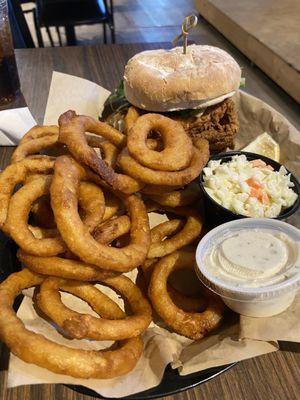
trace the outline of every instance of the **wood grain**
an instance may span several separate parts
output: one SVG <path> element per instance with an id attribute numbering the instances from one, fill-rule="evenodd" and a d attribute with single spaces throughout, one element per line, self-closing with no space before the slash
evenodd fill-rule
<path id="1" fill-rule="evenodd" d="M 296 0 L 286 0 L 283 2 L 280 0 L 254 0 L 250 1 L 244 0 L 228 0 L 225 2 L 222 0 L 196 0 L 195 3 L 201 15 L 217 29 L 248 57 L 293 97 L 296 101 L 300 102 L 300 43 L 298 39 L 300 36 L 300 3 Z"/>
<path id="2" fill-rule="evenodd" d="M 69 73 L 92 80 L 111 90 L 116 86 L 122 76 L 123 68 L 127 60 L 137 52 L 145 49 L 158 48 L 156 44 L 125 45 L 105 46 L 23 50 L 17 51 L 17 58 L 24 96 L 35 118 L 41 123 L 46 104 L 47 95 L 51 79 L 52 70 Z M 241 362 L 227 372 L 200 386 L 185 392 L 172 396 L 166 397 L 165 400 L 271 400 L 295 400 L 300 398 L 300 345 L 286 342 L 281 344 L 281 351 Z M 300 129 L 300 119 L 299 106 L 261 72 L 253 66 L 218 34 L 213 31 L 211 27 L 204 25 L 200 28 L 201 41 L 220 46 L 232 52 L 243 68 L 243 75 L 246 76 L 247 91 L 268 102 L 275 108 L 284 114 Z M 62 385 L 40 385 L 16 388 L 7 390 L 6 386 L 7 372 L 7 350 L 0 343 L 0 400 L 87 400 L 91 398 L 78 394 Z M 0 163 L 1 168 L 8 163 L 12 148 L 0 148 Z"/>
<path id="3" fill-rule="evenodd" d="M 124 66 L 128 59 L 141 50 L 170 46 L 170 44 L 141 44 L 137 44 L 93 46 L 83 46 L 64 48 L 52 48 L 17 50 L 16 53 L 23 93 L 28 104 L 38 122 L 42 122 L 47 99 L 46 95 L 50 86 L 52 70 L 71 74 L 90 79 L 110 90 L 116 86 L 122 76 Z M 196 31 L 191 35 L 191 39 L 197 43 L 205 43 L 221 47 L 232 54 L 243 68 L 243 75 L 246 79 L 246 91 L 260 98 L 282 113 L 300 130 L 300 106 L 279 87 L 237 50 L 208 24 L 202 21 Z"/>

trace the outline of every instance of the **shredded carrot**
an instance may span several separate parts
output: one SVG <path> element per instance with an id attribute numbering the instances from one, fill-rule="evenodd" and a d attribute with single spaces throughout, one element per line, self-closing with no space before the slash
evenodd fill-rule
<path id="1" fill-rule="evenodd" d="M 261 203 L 265 204 L 269 204 L 269 198 L 267 194 L 265 193 L 260 189 L 258 189 L 251 187 L 250 192 L 250 197 L 253 197 L 258 199 Z"/>
<path id="2" fill-rule="evenodd" d="M 274 168 L 270 165 L 266 165 L 265 169 L 267 169 L 273 171 L 274 171 Z"/>
<path id="3" fill-rule="evenodd" d="M 252 188 L 250 190 L 250 197 L 254 197 L 258 199 L 259 200 L 262 194 L 261 190 L 260 189 Z"/>
<path id="4" fill-rule="evenodd" d="M 254 159 L 256 160 L 251 160 L 250 163 L 253 167 L 265 167 L 266 165 L 266 164 L 263 160 L 259 159 Z"/>
<path id="5" fill-rule="evenodd" d="M 262 193 L 262 195 L 260 201 L 264 204 L 269 204 L 269 198 L 267 194 L 268 193 Z"/>
<path id="6" fill-rule="evenodd" d="M 255 189 L 259 189 L 263 186 L 259 183 L 257 182 L 252 178 L 250 178 L 246 180 L 246 183 L 251 187 Z"/>

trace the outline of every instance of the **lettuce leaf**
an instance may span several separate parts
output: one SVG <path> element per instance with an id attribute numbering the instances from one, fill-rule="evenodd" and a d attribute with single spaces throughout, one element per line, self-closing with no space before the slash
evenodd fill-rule
<path id="1" fill-rule="evenodd" d="M 124 89 L 124 85 L 123 80 L 122 80 L 117 87 L 110 95 L 107 99 L 104 104 L 104 107 L 101 118 L 105 119 L 106 118 L 111 114 L 124 111 L 130 107 L 130 103 L 127 100 L 125 96 Z"/>

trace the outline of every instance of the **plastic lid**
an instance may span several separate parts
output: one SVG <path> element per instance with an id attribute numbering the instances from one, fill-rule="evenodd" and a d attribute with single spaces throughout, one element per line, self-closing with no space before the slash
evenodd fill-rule
<path id="1" fill-rule="evenodd" d="M 298 244 L 298 263 L 300 260 L 299 256 L 300 250 L 300 230 L 289 224 L 275 219 L 259 218 L 245 218 L 228 222 L 217 227 L 212 230 L 202 238 L 197 247 L 196 254 L 196 259 L 197 265 L 196 272 L 199 278 L 205 286 L 220 296 L 229 298 L 234 300 L 245 301 L 251 301 L 268 300 L 285 294 L 293 290 L 297 290 L 300 286 L 300 264 L 297 273 L 281 282 L 266 286 L 256 288 L 250 287 L 237 287 L 216 277 L 211 274 L 206 267 L 205 260 L 205 256 L 211 249 L 221 238 L 238 232 L 242 230 L 252 229 L 261 230 L 272 230 L 286 234 L 289 238 Z"/>

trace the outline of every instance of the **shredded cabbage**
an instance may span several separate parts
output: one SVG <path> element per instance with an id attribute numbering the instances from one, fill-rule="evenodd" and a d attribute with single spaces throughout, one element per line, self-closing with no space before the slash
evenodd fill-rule
<path id="1" fill-rule="evenodd" d="M 279 171 L 275 171 L 261 160 L 248 161 L 245 155 L 237 155 L 232 157 L 231 161 L 224 163 L 217 161 L 211 160 L 204 169 L 204 187 L 210 197 L 223 206 L 235 213 L 251 217 L 262 217 L 273 218 L 278 216 L 284 209 L 288 208 L 294 204 L 297 198 L 297 194 L 291 189 L 294 185 L 291 181 L 287 170 L 282 166 Z"/>

